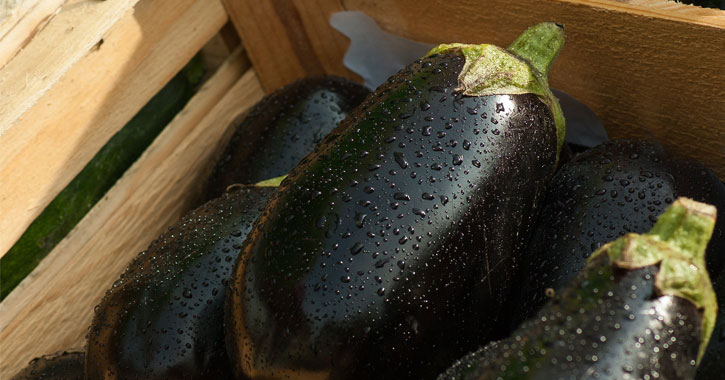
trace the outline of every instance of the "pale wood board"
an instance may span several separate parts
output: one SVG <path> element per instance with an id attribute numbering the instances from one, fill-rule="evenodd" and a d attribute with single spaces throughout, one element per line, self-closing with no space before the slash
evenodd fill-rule
<path id="1" fill-rule="evenodd" d="M 118 20 L 131 10 L 138 0 L 110 0 L 106 1 L 90 1 L 71 5 L 62 9 L 32 40 L 17 56 L 0 70 L 0 136 L 7 132 L 21 115 L 29 109 L 69 68 L 89 51 Z"/>
<path id="2" fill-rule="evenodd" d="M 0 68 L 3 68 L 33 37 L 50 19 L 66 0 L 25 0 L 15 4 L 14 8 L 10 9 L 6 9 L 6 17 L 0 17 L 0 60 Z"/>
<path id="3" fill-rule="evenodd" d="M 590 106 L 603 121 L 610 137 L 656 138 L 673 154 L 698 159 L 713 169 L 721 179 L 725 179 L 725 42 L 725 11 L 654 0 L 637 0 L 631 3 L 602 0 L 488 0 L 432 1 L 410 0 L 317 0 L 326 4 L 322 9 L 357 10 L 373 17 L 385 30 L 410 39 L 431 43 L 451 42 L 509 44 L 527 27 L 542 21 L 553 21 L 565 24 L 567 42 L 551 73 L 551 86 L 565 91 Z M 245 5 L 253 0 L 226 0 L 227 8 L 231 3 L 248 14 L 236 16 L 233 11 L 229 17 L 243 19 L 244 24 L 237 23 L 252 63 L 265 65 L 270 70 L 259 70 L 260 81 L 269 89 L 304 74 L 298 53 L 292 49 L 289 34 L 300 32 L 293 23 L 285 33 L 271 1 L 255 10 Z M 309 60 L 342 62 L 345 50 L 331 43 L 323 54 L 314 49 L 307 50 L 317 57 Z M 341 35 L 329 26 L 328 20 L 320 17 L 305 24 L 305 30 L 314 30 L 316 34 Z M 263 23 L 265 11 L 274 17 L 269 24 Z"/>
<path id="4" fill-rule="evenodd" d="M 655 17 L 675 21 L 685 22 L 687 23 L 722 27 L 725 16 L 725 11 L 686 4 L 670 0 L 560 0 L 578 4 L 583 4 L 602 7 L 608 9 L 626 12 L 647 17 Z"/>
<path id="5" fill-rule="evenodd" d="M 340 0 L 272 0 L 268 1 L 248 0 L 223 0 L 231 19 L 238 31 L 266 92 L 271 92 L 297 79 L 313 75 L 331 74 L 348 77 L 360 81 L 360 78 L 345 67 L 341 59 L 350 43 L 348 39 L 330 28 L 328 22 L 331 14 L 343 10 Z"/>
<path id="6" fill-rule="evenodd" d="M 0 137 L 0 221 L 0 257 L 6 253 L 27 227 L 106 142 L 115 133 L 155 94 L 215 35 L 228 19 L 219 0 L 143 0 L 122 18 L 105 34 L 103 44 L 89 52 L 68 71 L 13 127 Z"/>
<path id="7" fill-rule="evenodd" d="M 16 4 L 15 8 L 7 10 L 6 18 L 0 21 L 0 70 L 22 49 L 26 46 L 39 31 L 53 18 L 56 13 L 68 0 L 26 0 Z"/>
<path id="8" fill-rule="evenodd" d="M 0 351 L 4 357 L 0 364 L 0 378 L 7 378 L 24 366 L 33 357 L 74 347 L 83 347 L 94 308 L 131 259 L 148 246 L 151 241 L 183 215 L 196 201 L 201 190 L 200 186 L 211 167 L 218 151 L 230 136 L 232 121 L 241 113 L 261 99 L 263 92 L 254 72 L 250 70 L 240 78 L 242 64 L 237 60 L 232 64 L 226 64 L 220 70 L 177 117 L 139 160 L 81 222 L 66 239 L 62 241 L 29 277 L 0 304 Z"/>

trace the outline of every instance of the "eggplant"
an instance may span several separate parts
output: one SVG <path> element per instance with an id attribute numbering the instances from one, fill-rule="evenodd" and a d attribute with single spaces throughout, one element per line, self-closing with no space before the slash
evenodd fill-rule
<path id="1" fill-rule="evenodd" d="M 715 327 L 711 338 L 701 362 L 696 372 L 695 380 L 709 380 L 721 378 L 725 372 L 725 361 L 722 360 L 725 358 L 725 273 L 722 273 L 714 282 L 713 286 L 715 290 L 718 303 L 718 313 Z"/>
<path id="2" fill-rule="evenodd" d="M 225 194 L 220 198 L 210 201 L 188 214 L 154 241 L 132 261 L 95 309 L 95 314 L 89 330 L 86 352 L 86 380 L 113 378 L 128 379 L 232 379 L 224 344 L 223 309 L 226 286 L 242 243 L 275 188 L 248 186 Z"/>
<path id="3" fill-rule="evenodd" d="M 696 365 L 708 343 L 715 320 L 717 306 L 714 292 L 705 265 L 705 249 L 715 224 L 715 207 L 679 197 L 646 235 L 629 233 L 611 243 L 605 244 L 588 258 L 585 268 L 533 318 L 526 321 L 507 339 L 489 345 L 465 356 L 440 376 L 438 380 L 535 379 L 539 380 L 570 379 L 691 379 L 695 375 Z"/>
<path id="4" fill-rule="evenodd" d="M 567 284 L 584 266 L 588 255 L 603 244 L 629 232 L 643 233 L 651 229 L 658 217 L 680 195 L 713 205 L 719 209 L 720 217 L 706 255 L 707 269 L 713 279 L 722 271 L 725 255 L 725 187 L 713 172 L 698 162 L 672 158 L 666 155 L 660 144 L 654 141 L 630 140 L 612 140 L 575 156 L 571 162 L 562 165 L 552 181 L 542 204 L 542 209 L 523 261 L 521 294 L 511 326 L 516 326 L 537 311 L 546 301 L 547 289 L 555 291 Z"/>
<path id="5" fill-rule="evenodd" d="M 84 376 L 84 360 L 85 354 L 82 352 L 64 352 L 56 354 L 47 355 L 33 359 L 29 363 L 25 368 L 13 376 L 10 380 L 83 380 Z"/>
<path id="6" fill-rule="evenodd" d="M 518 254 L 533 221 L 536 206 L 554 170 L 565 131 L 561 111 L 546 82 L 546 74 L 563 43 L 563 27 L 545 22 L 529 29 L 507 50 L 490 45 L 442 45 L 393 76 L 355 110 L 308 156 L 286 177 L 246 240 L 228 290 L 226 309 L 227 345 L 236 375 L 257 379 L 302 378 L 339 379 L 431 379 L 452 361 L 498 334 L 506 313 L 503 307 L 512 287 Z"/>
<path id="7" fill-rule="evenodd" d="M 207 200 L 220 196 L 230 186 L 236 184 L 254 184 L 267 179 L 286 175 L 305 156 L 356 106 L 370 93 L 369 89 L 347 79 L 333 76 L 321 76 L 301 79 L 268 95 L 255 105 L 236 127 L 233 135 L 211 175 L 205 194 Z"/>

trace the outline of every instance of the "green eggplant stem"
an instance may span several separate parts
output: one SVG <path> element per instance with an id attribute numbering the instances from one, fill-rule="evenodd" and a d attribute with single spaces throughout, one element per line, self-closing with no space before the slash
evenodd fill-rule
<path id="1" fill-rule="evenodd" d="M 678 247 L 680 250 L 692 253 L 697 260 L 704 260 L 707 245 L 713 232 L 716 216 L 716 208 L 710 205 L 697 202 L 687 198 L 680 198 L 668 210 L 659 217 L 657 222 L 649 233 L 660 237 L 660 239 Z"/>
<path id="2" fill-rule="evenodd" d="M 456 43 L 439 45 L 427 53 L 426 57 L 452 50 L 459 50 L 465 58 L 465 63 L 459 75 L 457 91 L 469 96 L 483 96 L 503 94 L 511 95 L 535 93 L 549 108 L 553 116 L 557 132 L 557 163 L 564 142 L 565 132 L 565 120 L 558 101 L 549 89 L 547 75 L 550 68 L 564 44 L 564 35 L 563 26 L 550 22 L 534 25 L 528 29 L 507 49 L 487 44 L 480 45 Z"/>
<path id="3" fill-rule="evenodd" d="M 564 44 L 564 29 L 562 25 L 550 22 L 540 23 L 529 28 L 520 35 L 520 36 L 506 49 L 529 62 L 532 67 L 545 76 L 547 76 L 553 63 L 558 55 Z"/>

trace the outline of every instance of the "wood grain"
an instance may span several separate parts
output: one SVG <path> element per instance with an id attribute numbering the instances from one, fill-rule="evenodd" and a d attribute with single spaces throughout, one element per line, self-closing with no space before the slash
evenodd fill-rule
<path id="1" fill-rule="evenodd" d="M 266 92 L 271 92 L 295 80 L 312 75 L 331 74 L 350 78 L 358 81 L 362 80 L 345 67 L 341 59 L 348 47 L 349 40 L 329 27 L 329 19 L 332 13 L 343 10 L 339 0 L 272 0 L 268 1 L 248 0 L 222 0 L 244 43 L 245 47 Z"/>
<path id="2" fill-rule="evenodd" d="M 0 136 L 7 132 L 21 115 L 27 111 L 69 68 L 89 51 L 118 20 L 131 10 L 138 0 L 114 0 L 105 2 L 93 1 L 75 4 L 63 8 L 43 30 L 11 61 L 0 72 Z"/>
<path id="3" fill-rule="evenodd" d="M 49 20 L 64 3 L 67 0 L 11 0 L 8 8 L 0 9 L 0 68 L 4 67 L 6 63 L 16 55 Z"/>
<path id="4" fill-rule="evenodd" d="M 84 166 L 112 135 L 118 131 L 151 97 L 159 91 L 224 24 L 227 19 L 226 13 L 218 0 L 157 0 L 140 2 L 105 33 L 101 45 L 89 51 L 8 130 L 0 138 L 0 211 L 0 256 L 4 255 L 26 228 L 53 198 Z M 3 82 L 0 87 L 10 92 Z"/>
<path id="5" fill-rule="evenodd" d="M 615 10 L 645 17 L 655 17 L 668 20 L 684 22 L 692 24 L 709 25 L 711 26 L 722 27 L 725 20 L 725 12 L 716 9 L 700 7 L 668 0 L 562 0 L 576 4 L 581 4 L 600 7 L 611 10 Z"/>
<path id="6" fill-rule="evenodd" d="M 33 357 L 73 347 L 83 347 L 88 326 L 92 320 L 93 308 L 129 262 L 156 237 L 185 213 L 198 197 L 202 180 L 211 168 L 217 151 L 230 136 L 233 119 L 261 99 L 263 92 L 254 72 L 250 70 L 242 76 L 241 54 L 236 54 L 233 59 L 225 63 L 163 132 L 138 161 L 80 223 L 66 239 L 62 241 L 29 277 L 0 304 L 0 351 L 4 357 L 0 364 L 0 378 L 7 378 L 21 368 Z"/>
<path id="7" fill-rule="evenodd" d="M 490 43 L 506 46 L 527 27 L 539 22 L 552 20 L 566 25 L 567 42 L 553 69 L 550 80 L 552 87 L 562 89 L 590 106 L 602 119 L 610 137 L 657 138 L 672 154 L 701 160 L 725 180 L 725 18 L 725 11 L 656 0 L 634 0 L 628 3 L 605 0 L 522 0 L 518 1 L 490 0 L 433 1 L 411 0 L 318 0 L 324 10 L 359 10 L 377 20 L 383 29 L 410 39 L 431 43 L 453 42 Z M 296 23 L 283 23 L 279 8 L 268 2 L 256 9 L 251 8 L 252 0 L 225 0 L 255 66 L 259 66 L 260 79 L 267 91 L 311 71 L 300 62 L 304 56 L 291 47 L 295 40 L 288 35 L 304 34 Z M 346 50 L 334 45 L 321 53 L 314 49 L 304 49 L 314 58 L 304 58 L 306 62 L 341 62 Z M 340 34 L 330 27 L 326 17 L 305 19 L 304 30 L 327 36 L 333 41 Z M 273 20 L 266 23 L 266 15 Z"/>

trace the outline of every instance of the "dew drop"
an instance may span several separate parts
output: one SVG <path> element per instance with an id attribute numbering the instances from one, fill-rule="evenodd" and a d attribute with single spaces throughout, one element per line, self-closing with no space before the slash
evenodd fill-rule
<path id="1" fill-rule="evenodd" d="M 409 201 L 411 198 L 408 194 L 401 192 L 396 192 L 394 195 L 394 199 L 396 200 L 405 201 Z"/>
<path id="2" fill-rule="evenodd" d="M 394 158 L 395 160 L 402 169 L 406 169 L 409 165 L 407 161 L 406 161 L 403 153 L 401 152 L 394 152 Z"/>
<path id="3" fill-rule="evenodd" d="M 362 228 L 364 225 L 365 220 L 367 216 L 366 214 L 357 212 L 355 214 L 355 223 L 358 228 Z"/>
<path id="4" fill-rule="evenodd" d="M 361 252 L 363 248 L 363 244 L 359 242 L 356 242 L 350 249 L 350 251 L 352 255 L 356 255 L 360 253 Z"/>

